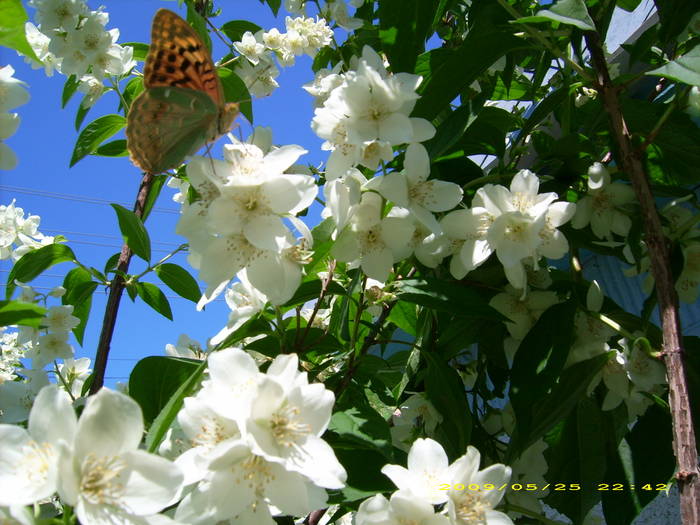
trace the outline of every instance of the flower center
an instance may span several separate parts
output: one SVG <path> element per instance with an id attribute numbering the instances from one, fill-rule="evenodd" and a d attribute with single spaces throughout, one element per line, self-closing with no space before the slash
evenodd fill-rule
<path id="1" fill-rule="evenodd" d="M 54 450 L 51 444 L 46 442 L 42 443 L 38 443 L 34 441 L 31 441 L 23 447 L 23 454 L 21 463 L 17 466 L 17 470 L 25 473 L 31 481 L 38 484 L 45 482 L 48 476 L 50 463 L 50 459 L 54 456 Z"/>
<path id="2" fill-rule="evenodd" d="M 120 457 L 114 456 L 109 456 L 97 457 L 93 454 L 89 454 L 83 463 L 82 474 L 80 486 L 80 492 L 83 498 L 94 504 L 106 504 L 117 505 L 124 492 L 124 486 L 118 479 L 122 471 L 126 468 L 126 464 Z"/>
<path id="3" fill-rule="evenodd" d="M 476 493 L 463 493 L 457 503 L 456 513 L 458 522 L 467 525 L 487 525 L 486 517 L 485 513 L 491 506 L 482 500 L 480 494 Z"/>
<path id="4" fill-rule="evenodd" d="M 300 411 L 297 407 L 288 406 L 284 406 L 274 413 L 271 420 L 271 430 L 276 442 L 280 445 L 286 448 L 290 448 L 296 444 L 300 439 L 309 434 L 311 430 L 308 424 L 297 421 Z"/>

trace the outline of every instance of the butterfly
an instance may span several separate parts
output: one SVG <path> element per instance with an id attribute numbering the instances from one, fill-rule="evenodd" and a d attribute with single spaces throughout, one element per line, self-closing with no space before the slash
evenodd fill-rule
<path id="1" fill-rule="evenodd" d="M 143 77 L 145 90 L 134 100 L 128 113 L 126 134 L 128 148 L 132 162 L 146 172 L 154 174 L 179 166 L 185 157 L 194 153 L 205 144 L 213 142 L 229 130 L 239 111 L 238 103 L 225 103 L 222 84 L 217 75 L 209 52 L 201 39 L 185 20 L 173 12 L 166 9 L 158 9 L 152 24 L 152 40 L 145 63 Z"/>

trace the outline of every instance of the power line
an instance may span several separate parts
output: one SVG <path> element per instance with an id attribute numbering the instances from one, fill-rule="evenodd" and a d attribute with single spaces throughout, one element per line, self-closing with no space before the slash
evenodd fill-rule
<path id="1" fill-rule="evenodd" d="M 122 237 L 114 235 L 70 231 L 65 230 L 41 228 L 42 232 L 50 232 L 58 234 L 77 235 L 89 237 L 93 237 L 104 238 L 109 239 L 122 240 Z M 183 243 L 178 243 L 162 241 L 151 241 L 151 244 L 160 244 L 174 246 L 179 246 Z M 77 241 L 69 240 L 72 242 L 79 242 Z"/>
<path id="2" fill-rule="evenodd" d="M 26 188 L 12 186 L 0 185 L 0 190 L 12 191 L 12 192 L 51 198 L 66 200 L 92 204 L 105 205 L 113 204 L 110 200 L 93 197 L 84 196 L 50 192 L 41 190 Z M 180 212 L 174 209 L 158 207 L 154 207 L 152 211 L 157 212 L 171 214 L 179 214 Z M 125 207 L 129 208 L 131 204 L 122 202 L 121 204 Z"/>

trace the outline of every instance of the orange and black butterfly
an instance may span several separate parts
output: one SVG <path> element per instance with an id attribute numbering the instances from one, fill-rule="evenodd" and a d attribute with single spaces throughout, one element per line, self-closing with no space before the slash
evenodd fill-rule
<path id="1" fill-rule="evenodd" d="M 152 39 L 144 69 L 144 91 L 134 100 L 128 115 L 126 135 L 132 162 L 147 173 L 158 173 L 179 166 L 186 156 L 194 153 L 205 144 L 212 142 L 228 131 L 239 112 L 238 103 L 225 103 L 223 90 L 209 52 L 201 39 L 185 20 L 168 9 L 160 9 L 155 15 L 152 26 Z"/>

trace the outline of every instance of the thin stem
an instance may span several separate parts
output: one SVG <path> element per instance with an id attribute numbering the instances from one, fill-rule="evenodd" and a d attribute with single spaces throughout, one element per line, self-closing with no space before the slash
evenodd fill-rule
<path id="1" fill-rule="evenodd" d="M 176 254 L 187 249 L 188 245 L 187 243 L 183 243 L 173 251 L 165 256 L 160 260 L 154 264 L 149 266 L 142 272 L 138 274 L 131 277 L 129 282 L 138 281 L 142 277 L 153 270 L 160 265 L 164 263 L 171 258 Z"/>
<path id="2" fill-rule="evenodd" d="M 96 352 L 92 383 L 90 389 L 90 395 L 97 393 L 103 385 L 111 343 L 116 321 L 120 301 L 125 285 L 124 275 L 126 275 L 132 255 L 131 249 L 124 242 L 117 264 L 115 276 L 110 283 L 109 292 L 104 314 L 102 328 Z M 141 219 L 143 215 L 148 195 L 152 186 L 154 174 L 144 172 L 134 206 L 134 214 Z"/>
<path id="3" fill-rule="evenodd" d="M 282 315 L 281 309 L 276 305 L 274 309 L 276 314 L 277 322 L 275 323 L 275 327 L 280 339 L 280 347 L 282 353 L 287 353 L 286 347 L 284 327 L 284 319 Z"/>
<path id="4" fill-rule="evenodd" d="M 54 372 L 63 386 L 65 390 L 69 395 L 71 399 L 71 401 L 75 401 L 75 397 L 73 395 L 71 391 L 68 383 L 62 375 L 59 370 L 57 361 L 54 360 L 53 365 L 54 363 Z"/>
<path id="5" fill-rule="evenodd" d="M 663 356 L 667 371 L 669 386 L 669 400 L 673 424 L 673 446 L 678 466 L 676 476 L 680 493 L 682 522 L 686 525 L 700 524 L 700 481 L 695 434 L 692 418 L 685 369 L 677 295 L 671 270 L 669 244 L 663 233 L 662 227 L 643 162 L 643 152 L 633 147 L 631 134 L 627 126 L 618 97 L 618 89 L 611 80 L 599 35 L 595 32 L 584 32 L 585 38 L 597 77 L 596 86 L 610 122 L 612 139 L 617 143 L 618 164 L 630 178 L 642 213 L 642 219 L 658 300 L 663 333 Z"/>
<path id="6" fill-rule="evenodd" d="M 321 290 L 312 312 L 307 322 L 307 324 L 303 334 L 298 343 L 297 349 L 303 344 L 309 332 L 313 322 L 320 308 L 321 303 L 325 297 L 333 278 L 333 274 L 336 266 L 336 259 L 330 259 L 327 276 L 323 281 Z"/>

